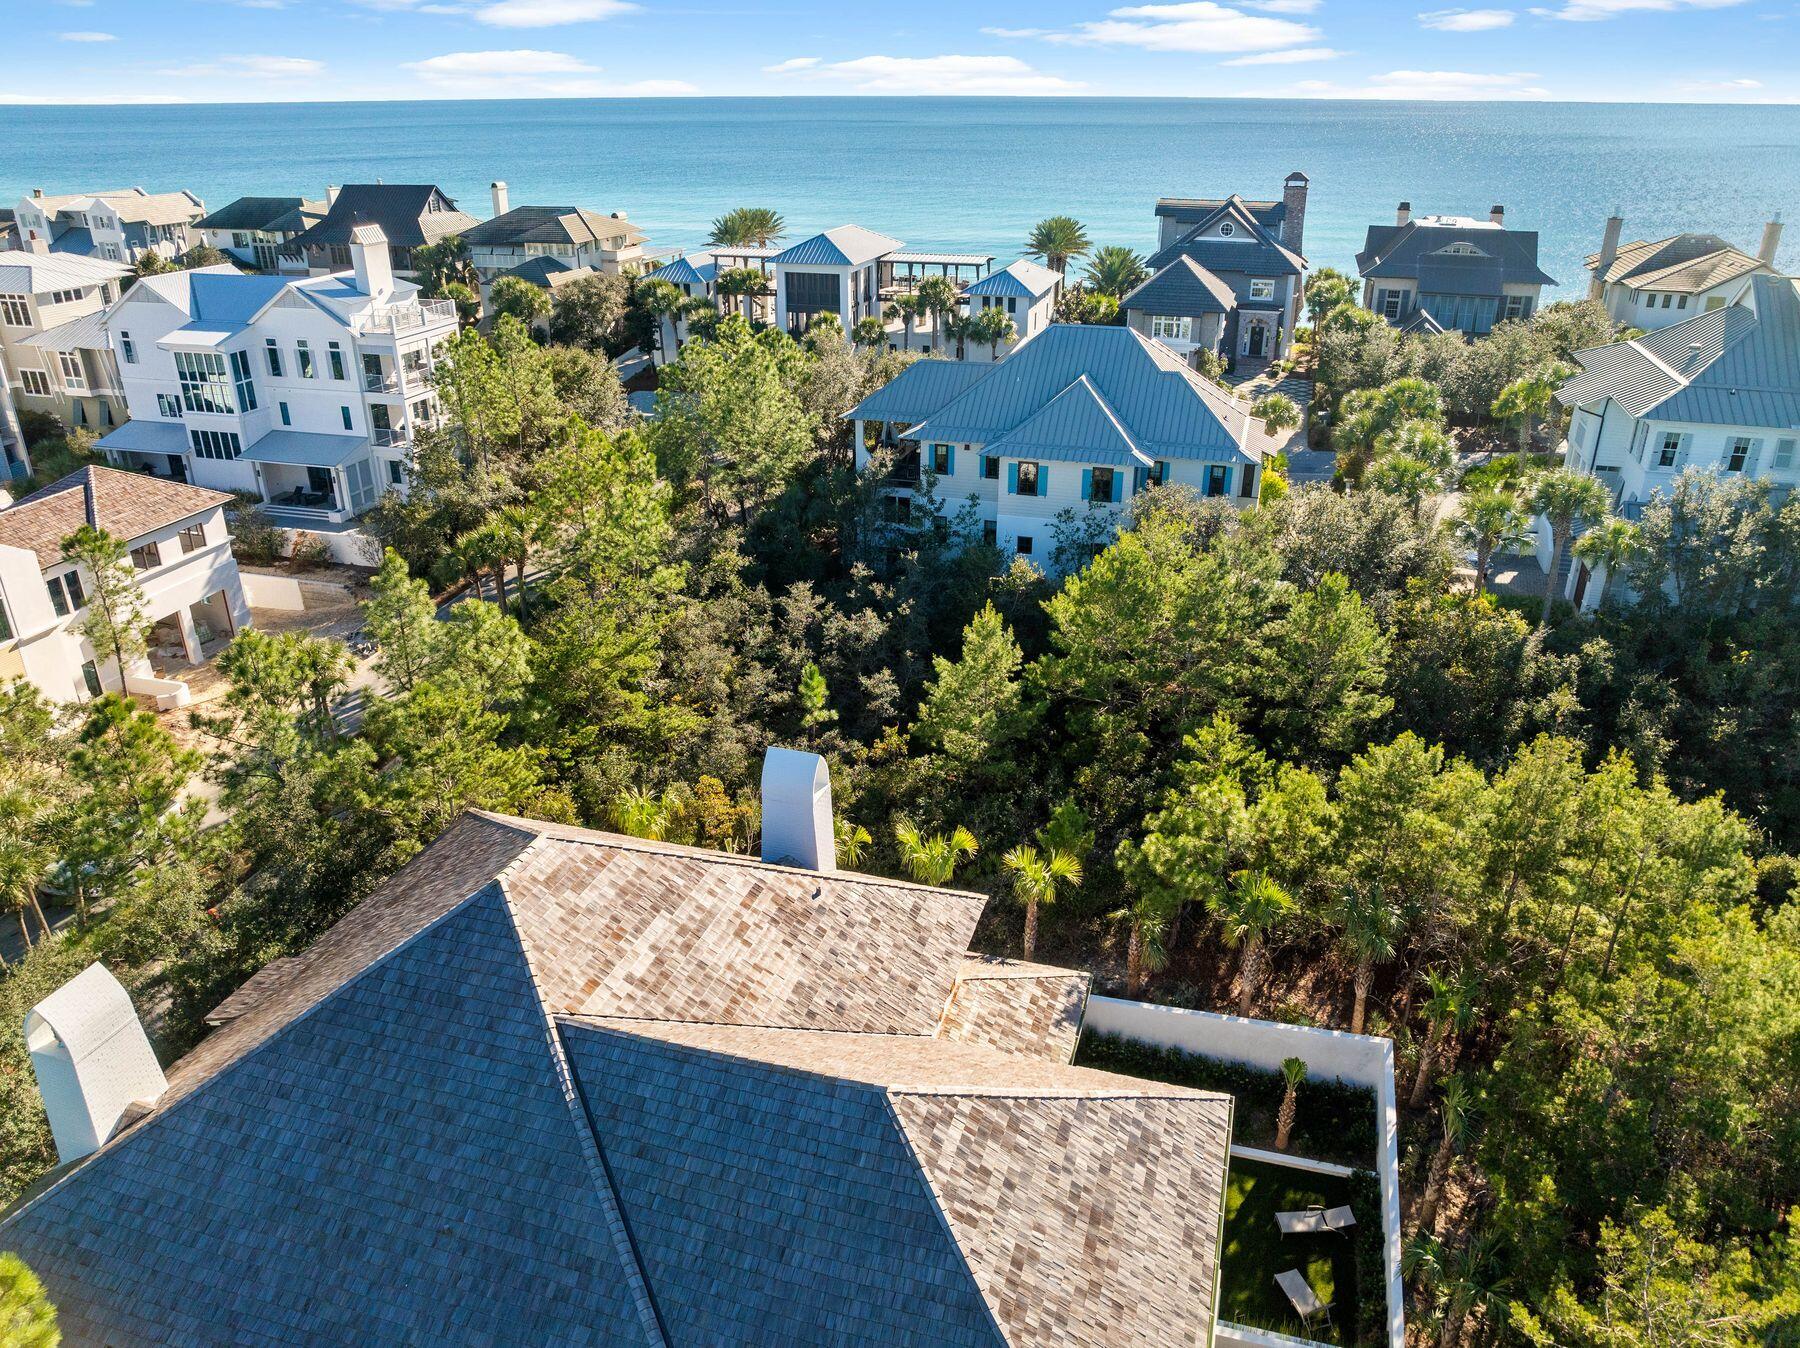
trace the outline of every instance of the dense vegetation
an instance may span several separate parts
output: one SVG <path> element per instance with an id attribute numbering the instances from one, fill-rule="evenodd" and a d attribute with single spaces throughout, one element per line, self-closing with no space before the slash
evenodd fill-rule
<path id="1" fill-rule="evenodd" d="M 366 616 L 386 688 L 353 734 L 333 715 L 352 662 L 337 642 L 245 632 L 223 659 L 236 690 L 203 719 L 204 764 L 146 715 L 110 698 L 65 719 L 18 691 L 0 709 L 0 877 L 28 932 L 39 892 L 80 903 L 79 930 L 36 945 L 6 980 L 0 1099 L 8 1194 L 51 1160 L 18 1034 L 19 1011 L 96 953 L 128 975 L 174 1053 L 200 1033 L 202 1015 L 269 958 L 297 951 L 472 804 L 742 851 L 754 846 L 759 757 L 771 742 L 814 749 L 831 759 L 844 863 L 994 890 L 980 945 L 1017 953 L 1030 898 L 1043 957 L 1086 965 L 1136 994 L 1393 1035 L 1403 1064 L 1413 1318 L 1444 1342 L 1736 1343 L 1794 1334 L 1800 1286 L 1785 1223 L 1800 1182 L 1800 906 L 1795 903 L 1800 505 L 1692 474 L 1618 555 L 1645 601 L 1588 618 L 1498 599 L 1471 585 L 1432 506 L 1454 477 L 1438 436 L 1568 349 L 1554 313 L 1491 340 L 1532 356 L 1466 391 L 1431 365 L 1346 364 L 1336 332 L 1359 332 L 1368 351 L 1389 339 L 1340 302 L 1316 343 L 1333 424 L 1370 471 L 1283 495 L 1248 515 L 1170 488 L 1139 496 L 1118 539 L 1063 581 L 987 547 L 965 501 L 897 513 L 879 491 L 885 462 L 858 474 L 842 413 L 911 358 L 755 329 L 739 314 L 706 325 L 664 372 L 655 420 L 632 425 L 606 352 L 645 301 L 632 286 L 558 303 L 543 348 L 514 316 L 456 339 L 440 382 L 449 424 L 418 448 L 413 497 L 384 501 L 372 524 L 390 548 Z M 218 781 L 229 823 L 208 831 L 177 801 L 202 769 Z M 1104 531 L 1069 513 L 1057 557 L 1073 564 Z M 462 583 L 486 597 L 438 616 L 430 591 Z M 1535 477 L 1496 478 L 1515 514 Z"/>

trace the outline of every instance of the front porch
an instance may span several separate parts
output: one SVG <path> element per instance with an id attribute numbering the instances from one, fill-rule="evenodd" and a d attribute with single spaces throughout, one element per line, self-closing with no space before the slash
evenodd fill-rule
<path id="1" fill-rule="evenodd" d="M 344 523 L 369 509 L 378 497 L 375 472 L 369 453 L 369 441 L 363 437 L 329 435 L 282 430 L 270 433 L 244 451 L 241 459 L 255 466 L 258 493 L 265 505 L 305 527 Z"/>

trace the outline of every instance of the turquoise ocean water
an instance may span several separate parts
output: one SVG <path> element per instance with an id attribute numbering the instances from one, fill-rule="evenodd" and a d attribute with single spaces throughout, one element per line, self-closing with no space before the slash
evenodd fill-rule
<path id="1" fill-rule="evenodd" d="M 1312 264 L 1348 267 L 1369 223 L 1390 221 L 1396 201 L 1410 198 L 1417 211 L 1478 214 L 1502 202 L 1514 227 L 1540 231 L 1542 264 L 1563 284 L 1554 297 L 1579 297 L 1582 255 L 1596 247 L 1607 213 L 1622 208 L 1627 238 L 1706 229 L 1754 252 L 1765 220 L 1778 211 L 1791 222 L 1780 261 L 1800 272 L 1800 107 L 1346 102 L 1266 100 L 825 98 L 74 107 L 0 107 L 0 204 L 39 186 L 51 191 L 139 185 L 158 191 L 188 186 L 215 207 L 243 194 L 319 196 L 328 181 L 436 182 L 478 218 L 489 215 L 488 183 L 508 180 L 513 204 L 568 204 L 628 212 L 660 247 L 697 245 L 714 215 L 735 204 L 771 205 L 785 213 L 791 235 L 852 221 L 918 246 L 1016 255 L 1029 224 L 1051 212 L 1077 215 L 1097 242 L 1151 247 L 1158 195 L 1278 196 L 1283 176 L 1298 168 L 1313 180 L 1305 247 Z"/>

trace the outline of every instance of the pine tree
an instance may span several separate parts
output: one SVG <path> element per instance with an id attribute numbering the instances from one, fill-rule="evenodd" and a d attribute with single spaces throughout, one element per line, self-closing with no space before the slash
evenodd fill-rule
<path id="1" fill-rule="evenodd" d="M 394 692 L 410 692 L 435 669 L 444 636 L 426 583 L 411 577 L 403 559 L 391 548 L 385 550 L 381 567 L 371 582 L 372 596 L 364 610 L 365 627 L 379 648 L 374 667 Z"/>
<path id="2" fill-rule="evenodd" d="M 115 659 L 121 681 L 128 666 L 146 654 L 149 621 L 127 545 L 104 530 L 85 524 L 61 542 L 63 560 L 78 564 L 87 586 L 86 608 L 80 620 L 80 630 L 98 655 Z"/>

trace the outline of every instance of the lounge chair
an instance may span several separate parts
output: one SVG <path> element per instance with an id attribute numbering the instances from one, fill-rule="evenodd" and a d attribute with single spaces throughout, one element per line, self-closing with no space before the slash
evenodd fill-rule
<path id="1" fill-rule="evenodd" d="M 1314 1205 L 1303 1211 L 1278 1212 L 1275 1217 L 1282 1234 L 1309 1234 L 1343 1230 L 1356 1224 L 1352 1210 L 1348 1205 L 1325 1209 L 1319 1205 Z"/>
<path id="2" fill-rule="evenodd" d="M 1287 1297 L 1304 1324 L 1309 1324 L 1314 1318 L 1322 1315 L 1329 1326 L 1331 1322 L 1329 1305 L 1318 1298 L 1298 1268 L 1275 1274 L 1275 1281 Z"/>

